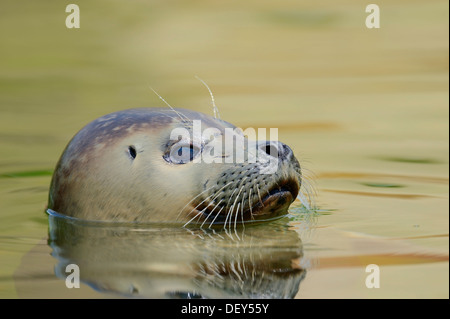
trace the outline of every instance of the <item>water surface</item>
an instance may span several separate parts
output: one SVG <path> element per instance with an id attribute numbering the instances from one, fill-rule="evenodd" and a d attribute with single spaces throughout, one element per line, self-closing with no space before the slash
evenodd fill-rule
<path id="1" fill-rule="evenodd" d="M 65 6 L 51 1 L 7 1 L 2 1 L 0 13 L 0 260 L 0 296 L 4 298 L 32 297 L 125 297 L 140 293 L 146 296 L 185 297 L 189 294 L 213 297 L 250 296 L 269 291 L 264 282 L 254 286 L 231 275 L 231 265 L 246 265 L 247 272 L 270 274 L 279 279 L 270 296 L 304 298 L 448 298 L 448 205 L 448 1 L 437 0 L 424 2 L 380 1 L 381 29 L 369 31 L 364 24 L 366 14 L 360 1 L 280 2 L 265 1 L 225 2 L 198 1 L 188 4 L 181 1 L 124 3 L 107 1 L 78 1 L 83 19 L 79 31 L 65 28 Z M 148 87 L 152 86 L 172 105 L 212 114 L 209 95 L 195 75 L 205 80 L 212 88 L 223 119 L 243 128 L 277 127 L 281 141 L 291 146 L 311 180 L 315 181 L 319 211 L 311 221 L 295 217 L 252 230 L 232 240 L 227 234 L 191 233 L 183 229 L 159 232 L 103 229 L 96 239 L 96 245 L 87 246 L 85 240 L 93 228 L 84 227 L 79 236 L 80 249 L 69 249 L 71 242 L 51 241 L 51 221 L 45 212 L 51 173 L 67 142 L 84 125 L 98 116 L 129 107 L 163 106 Z M 149 247 L 133 243 L 154 235 L 155 249 L 167 250 L 160 263 L 149 261 L 144 253 L 124 259 L 142 258 L 133 272 L 125 265 L 114 268 L 119 261 L 105 253 L 100 257 L 113 260 L 111 272 L 125 270 L 122 281 L 108 283 L 103 272 L 88 278 L 79 290 L 65 288 L 60 269 L 66 261 L 83 257 L 96 274 L 95 250 L 105 244 L 104 238 L 125 238 L 120 242 L 125 254 L 127 245 L 144 249 Z M 380 288 L 367 289 L 365 283 L 369 263 L 380 266 Z M 213 286 L 211 280 L 220 259 L 227 265 L 222 286 Z M 269 248 L 258 255 L 256 247 L 240 247 L 260 236 Z M 272 256 L 278 256 L 287 277 L 274 273 L 275 265 L 266 260 Z M 194 243 L 190 248 L 167 245 L 166 233 L 172 233 L 178 244 Z M 180 271 L 179 283 L 167 282 L 166 272 Z M 158 281 L 159 290 L 147 289 L 143 277 Z M 287 244 L 277 251 L 265 235 Z M 194 251 L 205 248 L 208 254 L 203 263 Z M 193 252 L 173 260 L 179 249 Z M 233 244 L 235 255 L 223 251 Z M 292 215 L 299 209 L 299 203 L 294 203 Z M 256 290 L 238 289 L 243 284 Z"/>

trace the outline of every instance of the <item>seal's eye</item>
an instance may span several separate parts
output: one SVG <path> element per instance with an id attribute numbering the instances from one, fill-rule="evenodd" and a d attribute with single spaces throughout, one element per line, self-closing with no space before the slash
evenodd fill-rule
<path id="1" fill-rule="evenodd" d="M 135 159 L 137 155 L 136 150 L 134 146 L 129 146 L 128 149 L 129 154 L 133 160 L 134 159 Z"/>
<path id="2" fill-rule="evenodd" d="M 191 145 L 174 145 L 174 146 L 171 150 L 169 156 L 169 158 L 164 158 L 167 160 L 172 163 L 177 164 L 185 164 L 193 160 L 200 151 L 200 148 L 194 145 L 190 144 Z"/>

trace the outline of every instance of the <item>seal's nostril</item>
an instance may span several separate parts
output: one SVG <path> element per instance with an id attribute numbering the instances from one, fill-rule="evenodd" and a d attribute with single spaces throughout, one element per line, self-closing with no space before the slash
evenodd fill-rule
<path id="1" fill-rule="evenodd" d="M 261 146 L 261 150 L 262 150 L 267 154 L 270 156 L 274 157 L 278 157 L 280 154 L 277 146 L 269 142 L 268 141 L 265 145 Z"/>
<path id="2" fill-rule="evenodd" d="M 287 145 L 281 142 L 265 141 L 267 142 L 262 142 L 265 144 L 260 145 L 260 149 L 270 156 L 288 160 L 292 157 L 293 153 L 290 147 Z"/>

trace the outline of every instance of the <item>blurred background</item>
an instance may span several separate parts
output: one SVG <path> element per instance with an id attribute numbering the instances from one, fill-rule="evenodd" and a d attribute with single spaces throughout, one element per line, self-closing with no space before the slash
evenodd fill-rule
<path id="1" fill-rule="evenodd" d="M 47 234 L 47 218 L 44 213 L 52 171 L 66 144 L 79 129 L 98 116 L 126 108 L 164 105 L 148 87 L 153 88 L 172 105 L 212 114 L 210 95 L 195 76 L 199 76 L 211 87 L 222 118 L 242 128 L 274 127 L 279 129 L 279 139 L 291 146 L 304 167 L 313 173 L 318 194 L 316 201 L 327 213 L 319 217 L 315 228 L 306 241 L 305 253 L 318 262 L 303 284 L 297 298 L 336 297 L 401 297 L 448 297 L 448 0 L 419 1 L 381 0 L 375 3 L 380 7 L 381 29 L 368 29 L 365 24 L 367 2 L 353 0 L 331 1 L 210 1 L 76 0 L 80 10 L 80 29 L 67 29 L 65 23 L 67 2 L 46 0 L 1 0 L 0 8 L 0 298 L 19 297 L 12 275 L 25 255 Z M 383 266 L 383 288 L 369 290 L 364 285 L 364 268 L 369 262 Z"/>

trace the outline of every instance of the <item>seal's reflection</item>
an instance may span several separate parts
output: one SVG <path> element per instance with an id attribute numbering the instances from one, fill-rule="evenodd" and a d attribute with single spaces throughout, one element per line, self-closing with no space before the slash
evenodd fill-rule
<path id="1" fill-rule="evenodd" d="M 306 271 L 299 266 L 302 255 L 302 244 L 297 232 L 291 229 L 286 221 L 280 220 L 270 224 L 252 226 L 237 230 L 196 230 L 165 226 L 150 226 L 122 225 L 80 221 L 49 215 L 49 244 L 52 249 L 52 254 L 57 260 L 55 272 L 59 278 L 66 279 L 66 265 L 75 264 L 80 268 L 80 281 L 99 291 L 127 296 L 154 298 L 294 298 Z"/>

